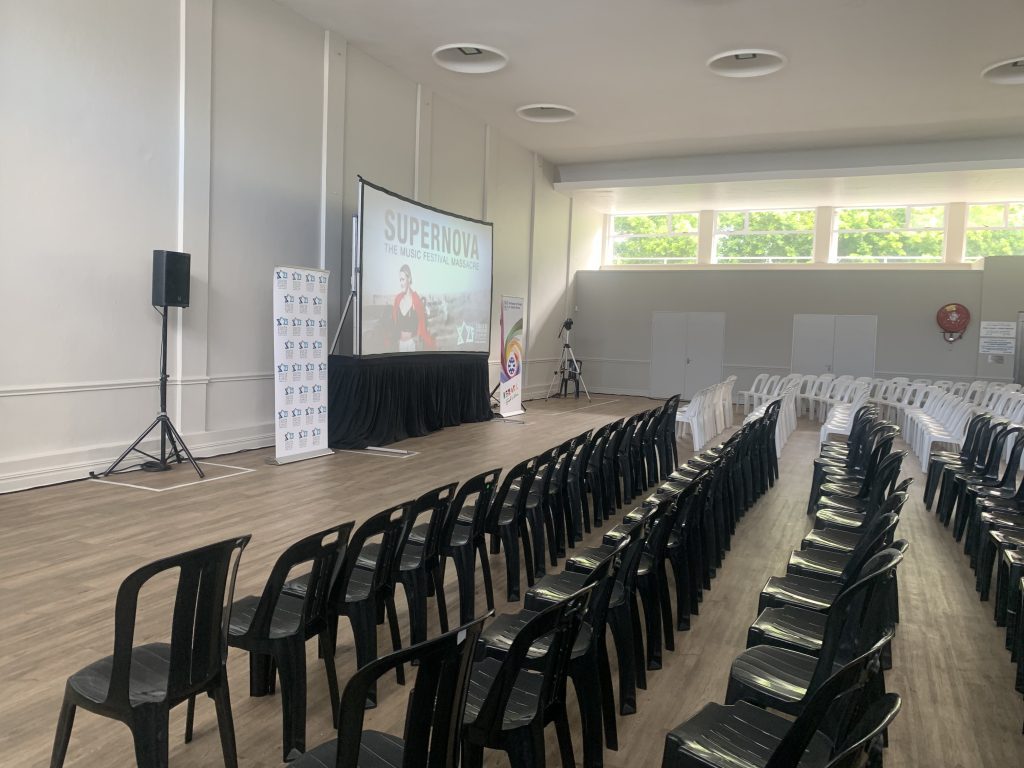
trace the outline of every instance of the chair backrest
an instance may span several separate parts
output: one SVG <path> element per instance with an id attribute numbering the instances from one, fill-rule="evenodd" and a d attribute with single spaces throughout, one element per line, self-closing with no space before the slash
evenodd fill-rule
<path id="1" fill-rule="evenodd" d="M 551 634 L 549 650 L 543 659 L 541 671 L 543 676 L 537 693 L 538 713 L 543 713 L 562 692 L 571 652 L 573 643 L 594 586 L 590 584 L 568 598 L 537 613 L 523 611 L 529 617 L 513 639 L 474 720 L 466 725 L 485 739 L 491 734 L 497 736 L 501 732 L 504 714 L 520 671 L 526 667 L 526 658 L 531 646 L 540 638 Z"/>
<path id="2" fill-rule="evenodd" d="M 485 618 L 493 615 L 493 611 L 487 615 L 437 637 L 372 661 L 355 672 L 342 693 L 335 768 L 351 768 L 360 764 L 360 749 L 367 695 L 374 684 L 387 673 L 408 662 L 418 662 L 415 684 L 409 695 L 403 734 L 402 768 L 447 768 L 458 763 L 461 744 L 462 723 L 475 647 Z"/>
<path id="3" fill-rule="evenodd" d="M 227 629 L 239 559 L 251 536 L 244 535 L 160 559 L 135 570 L 120 585 L 116 598 L 114 650 L 106 704 L 126 710 L 130 708 L 129 684 L 139 592 L 150 579 L 164 572 L 177 571 L 177 582 L 170 631 L 170 658 L 166 694 L 168 701 L 181 701 L 196 691 L 203 690 L 213 677 L 221 673 L 227 654 Z"/>
<path id="4" fill-rule="evenodd" d="M 311 628 L 325 619 L 333 584 L 340 570 L 354 523 L 348 522 L 307 536 L 291 545 L 279 556 L 269 576 L 246 633 L 251 636 L 264 639 L 270 636 L 271 624 L 280 596 L 289 576 L 295 569 L 308 563 L 310 567 L 302 595 L 303 602 L 299 627 Z"/>
<path id="5" fill-rule="evenodd" d="M 370 539 L 380 536 L 379 548 L 374 562 L 371 580 L 371 593 L 376 593 L 393 582 L 401 555 L 402 543 L 407 541 L 411 528 L 412 501 L 408 501 L 375 514 L 362 523 L 352 534 L 340 576 L 336 582 L 332 602 L 336 605 L 344 604 L 352 576 L 359 564 L 359 555 Z"/>
<path id="6" fill-rule="evenodd" d="M 450 503 L 440 539 L 443 544 L 449 542 L 460 514 L 467 504 L 473 504 L 472 522 L 472 533 L 474 538 L 483 535 L 486 516 L 491 504 L 501 472 L 500 467 L 479 474 L 464 482 Z"/>
<path id="7" fill-rule="evenodd" d="M 872 765 L 880 765 L 885 733 L 901 709 L 901 697 L 894 693 L 887 693 L 868 705 L 863 714 L 852 723 L 845 739 L 833 747 L 833 755 L 824 768 L 866 768 Z"/>
<path id="8" fill-rule="evenodd" d="M 454 482 L 433 489 L 423 494 L 411 503 L 411 512 L 410 530 L 417 525 L 417 521 L 421 515 L 429 515 L 423 547 L 423 562 L 436 561 L 439 555 L 442 543 L 442 537 L 450 508 L 455 495 L 458 484 Z"/>
<path id="9" fill-rule="evenodd" d="M 498 518 L 507 499 L 513 483 L 518 481 L 523 492 L 516 495 L 516 514 L 520 516 L 525 508 L 529 489 L 538 468 L 538 457 L 532 457 L 517 464 L 507 472 L 494 496 L 486 518 L 485 529 L 490 532 L 496 531 Z"/>
<path id="10" fill-rule="evenodd" d="M 866 524 L 866 530 L 852 551 L 839 577 L 841 583 L 847 584 L 858 578 L 865 563 L 884 547 L 884 543 L 892 537 L 899 520 L 898 512 L 894 511 L 901 509 L 907 497 L 906 493 L 890 494 L 879 508 L 879 512 Z"/>
<path id="11" fill-rule="evenodd" d="M 763 768 L 791 768 L 799 764 L 811 740 L 830 714 L 833 705 L 841 701 L 853 703 L 848 695 L 861 691 L 870 693 L 873 681 L 877 680 L 879 668 L 878 656 L 883 646 L 891 640 L 894 633 L 890 632 L 880 642 L 842 667 L 809 694 L 807 702 L 800 714 L 794 721 L 765 764 Z M 836 727 L 838 737 L 833 742 L 845 740 L 849 720 L 845 717 L 836 717 L 839 723 Z"/>
<path id="12" fill-rule="evenodd" d="M 755 377 L 748 391 L 752 393 L 759 393 L 763 392 L 765 384 L 768 382 L 769 375 L 765 373 L 758 373 Z"/>

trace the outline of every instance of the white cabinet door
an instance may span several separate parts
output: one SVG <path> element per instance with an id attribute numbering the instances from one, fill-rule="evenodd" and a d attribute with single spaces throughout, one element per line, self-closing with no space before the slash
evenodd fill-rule
<path id="1" fill-rule="evenodd" d="M 838 375 L 847 375 L 874 377 L 877 333 L 877 315 L 837 315 L 835 326 L 834 359 L 833 370 Z"/>
<path id="2" fill-rule="evenodd" d="M 690 399 L 700 390 L 723 380 L 725 313 L 717 312 L 691 312 L 686 314 L 685 371 L 682 391 L 684 399 Z"/>
<path id="3" fill-rule="evenodd" d="M 650 393 L 652 397 L 668 397 L 683 391 L 683 381 L 685 372 L 686 312 L 659 312 L 652 313 L 652 351 L 650 367 Z"/>
<path id="4" fill-rule="evenodd" d="M 829 314 L 795 314 L 793 319 L 792 356 L 791 369 L 793 373 L 817 375 L 833 372 L 835 338 L 836 316 Z"/>

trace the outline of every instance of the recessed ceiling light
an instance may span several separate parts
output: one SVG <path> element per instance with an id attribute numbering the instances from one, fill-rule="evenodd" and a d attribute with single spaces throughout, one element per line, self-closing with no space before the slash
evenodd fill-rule
<path id="1" fill-rule="evenodd" d="M 1024 57 L 1017 57 L 991 65 L 984 69 L 981 75 L 983 79 L 993 83 L 1007 85 L 1015 85 L 1024 84 Z"/>
<path id="2" fill-rule="evenodd" d="M 516 109 L 517 114 L 522 118 L 531 122 L 544 123 L 553 123 L 564 122 L 573 119 L 577 114 L 575 110 L 567 106 L 552 104 L 531 104 L 522 106 Z"/>
<path id="3" fill-rule="evenodd" d="M 723 52 L 711 57 L 707 62 L 708 69 L 721 76 L 738 78 L 762 76 L 778 71 L 786 64 L 787 60 L 780 52 L 762 49 L 742 49 Z"/>
<path id="4" fill-rule="evenodd" d="M 475 43 L 457 43 L 440 46 L 433 51 L 432 57 L 438 65 L 446 69 L 461 73 L 479 74 L 497 71 L 503 68 L 507 63 L 508 57 L 504 52 L 492 47 Z"/>

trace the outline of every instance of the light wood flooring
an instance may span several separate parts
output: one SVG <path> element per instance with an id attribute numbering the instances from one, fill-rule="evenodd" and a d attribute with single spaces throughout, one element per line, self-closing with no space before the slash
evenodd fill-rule
<path id="1" fill-rule="evenodd" d="M 572 435 L 653 405 L 649 399 L 597 396 L 592 406 L 583 401 L 530 402 L 523 424 L 496 421 L 451 429 L 399 444 L 420 454 L 398 459 L 339 452 L 331 457 L 280 467 L 266 466 L 267 449 L 214 460 L 257 471 L 160 493 L 86 481 L 0 496 L 0 766 L 46 766 L 66 677 L 84 665 L 111 652 L 114 596 L 121 579 L 145 561 L 247 531 L 254 537 L 243 557 L 236 595 L 258 593 L 278 552 L 301 535 L 341 520 L 362 518 L 443 482 L 462 480 L 484 469 L 509 466 Z M 902 615 L 887 687 L 904 695 L 904 708 L 892 729 L 886 766 L 1015 767 L 1024 765 L 1024 703 L 1011 684 L 1014 669 L 991 617 L 991 604 L 978 602 L 972 573 L 951 537 L 920 504 L 922 475 L 911 457 L 904 470 L 918 477 L 898 532 L 912 544 L 900 574 Z M 722 701 L 731 660 L 744 648 L 746 628 L 755 617 L 758 591 L 768 576 L 784 573 L 786 559 L 809 526 L 804 510 L 817 443 L 817 428 L 802 423 L 781 455 L 781 480 L 741 522 L 731 550 L 689 633 L 677 634 L 677 651 L 666 654 L 665 669 L 649 674 L 649 689 L 638 693 L 638 714 L 619 720 L 619 752 L 606 752 L 606 766 L 660 766 L 665 732 L 710 701 Z M 251 768 L 280 765 L 280 697 L 249 698 L 245 654 L 231 650 L 229 665 L 240 767 Z M 66 766 L 133 766 L 130 732 L 120 724 L 79 711 Z M 212 702 L 198 702 L 195 741 L 182 743 L 184 706 L 171 713 L 171 766 L 222 766 Z M 307 746 L 314 746 L 332 735 L 325 680 L 312 643 L 308 645 L 309 705 Z M 366 726 L 400 732 L 406 696 L 390 677 L 382 683 L 379 708 L 368 714 Z M 137 642 L 160 636 L 171 595 L 170 583 L 155 583 L 137 629 Z M 354 650 L 344 618 L 337 657 L 342 685 L 354 669 Z M 501 556 L 492 558 L 498 612 L 504 611 L 504 565 Z M 449 614 L 457 617 L 457 592 L 448 585 Z M 549 765 L 559 765 L 552 731 L 549 735 Z M 506 765 L 502 753 L 488 753 L 488 765 Z M 407 635 L 404 599 L 399 589 L 399 612 Z M 191 470 L 181 468 L 174 473 L 183 483 Z M 577 735 L 577 762 L 583 756 Z"/>

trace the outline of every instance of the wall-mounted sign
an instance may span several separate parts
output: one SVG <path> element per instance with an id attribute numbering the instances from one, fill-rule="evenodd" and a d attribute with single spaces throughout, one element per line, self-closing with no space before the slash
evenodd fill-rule
<path id="1" fill-rule="evenodd" d="M 980 337 L 1016 338 L 1016 323 L 1011 321 L 982 321 L 980 324 Z"/>

